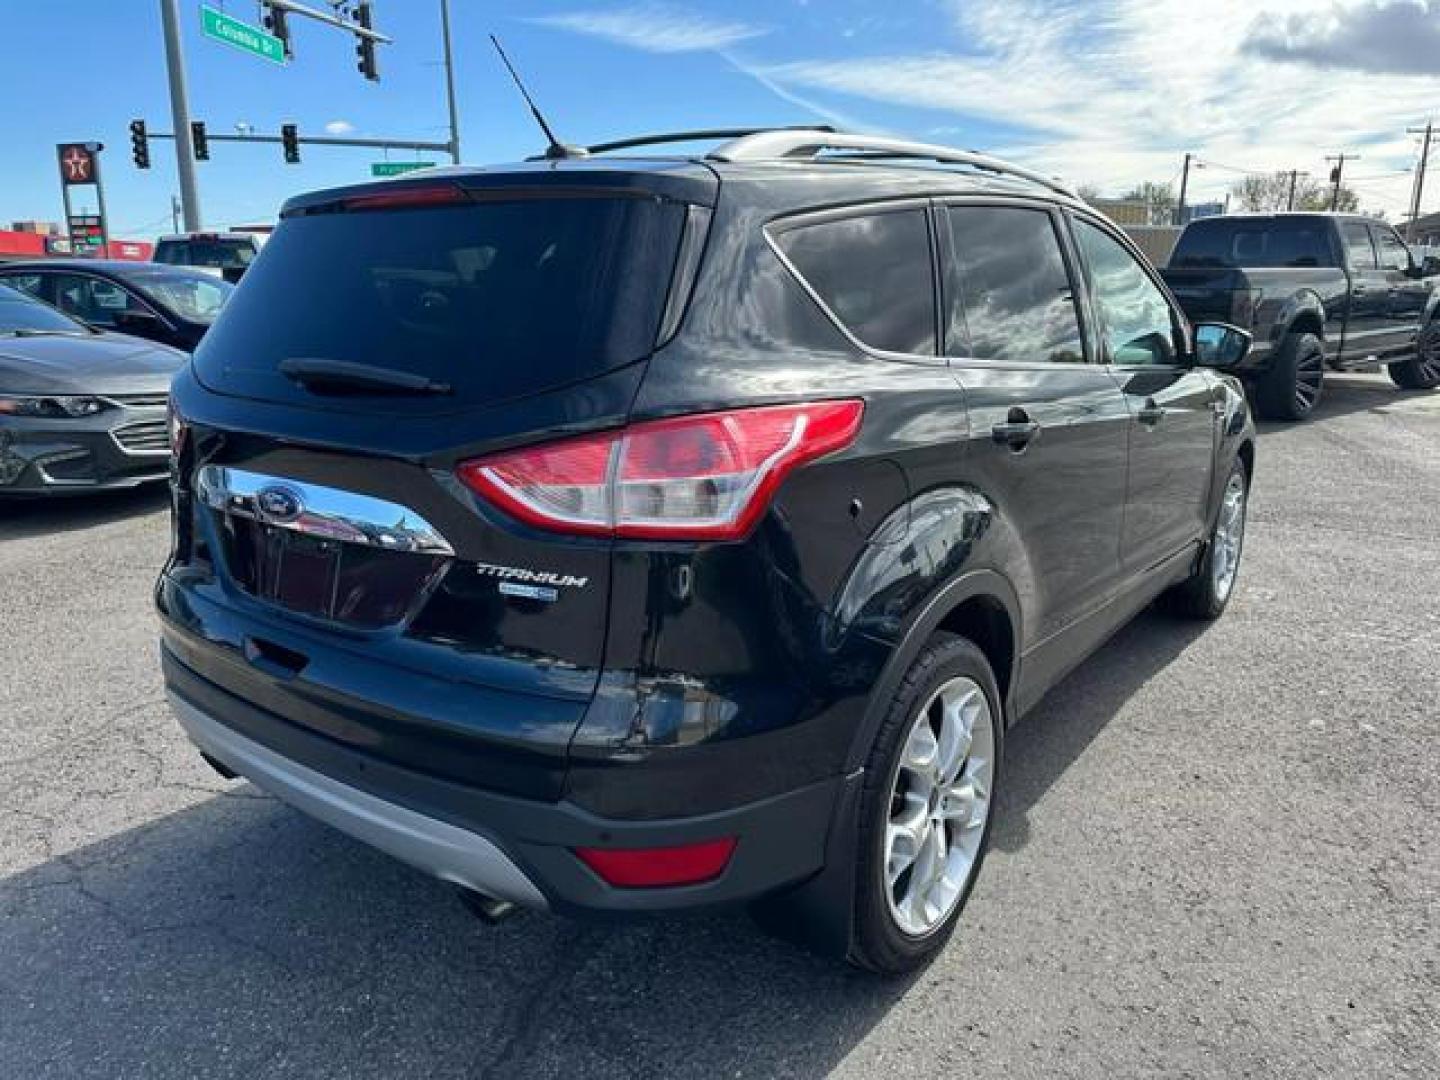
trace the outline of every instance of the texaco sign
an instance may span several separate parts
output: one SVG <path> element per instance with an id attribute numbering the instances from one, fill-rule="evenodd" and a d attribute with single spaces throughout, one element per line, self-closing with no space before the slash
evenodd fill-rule
<path id="1" fill-rule="evenodd" d="M 87 144 L 81 143 L 59 144 L 57 148 L 62 183 L 66 185 L 91 184 L 96 182 L 95 153 Z"/>

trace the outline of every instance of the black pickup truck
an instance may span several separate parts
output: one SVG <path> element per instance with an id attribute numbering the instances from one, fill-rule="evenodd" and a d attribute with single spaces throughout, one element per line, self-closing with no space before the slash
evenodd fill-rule
<path id="1" fill-rule="evenodd" d="M 1311 413 L 1321 394 L 1325 369 L 1350 370 L 1385 363 L 1396 385 L 1410 390 L 1440 387 L 1440 323 L 1434 319 L 1440 261 L 1429 257 L 1419 266 L 1390 225 L 1360 216 L 1313 213 L 1228 215 L 1197 220 L 1184 229 L 1162 275 L 1192 322 L 1224 321 L 1252 332 L 1255 344 L 1237 373 L 1251 383 L 1257 412 L 1268 419 L 1299 420 Z"/>

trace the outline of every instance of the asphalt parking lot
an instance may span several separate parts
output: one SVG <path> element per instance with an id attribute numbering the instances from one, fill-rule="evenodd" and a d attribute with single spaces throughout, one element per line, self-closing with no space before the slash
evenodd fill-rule
<path id="1" fill-rule="evenodd" d="M 58 504 L 0 505 L 0 1077 L 393 1076 L 937 1076 L 1436 1077 L 1440 1062 L 1440 395 L 1402 396 L 1380 377 L 1336 377 L 1311 423 L 1264 430 L 1241 588 L 1225 619 L 1203 628 L 1147 613 L 1052 694 L 1012 735 L 993 851 L 955 941 L 939 962 L 912 981 L 881 982 L 763 937 L 741 916 L 600 927 L 529 914 L 489 928 L 466 914 L 446 889 L 243 785 L 220 782 L 187 746 L 161 700 L 149 590 L 166 545 L 165 496 L 153 491 Z"/>

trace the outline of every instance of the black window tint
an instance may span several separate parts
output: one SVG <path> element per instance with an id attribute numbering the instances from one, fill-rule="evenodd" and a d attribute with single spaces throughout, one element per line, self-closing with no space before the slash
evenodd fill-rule
<path id="1" fill-rule="evenodd" d="M 910 354 L 934 354 L 936 350 L 934 289 L 926 213 L 918 208 L 865 215 L 794 228 L 778 236 L 779 245 L 804 279 L 852 334 L 871 348 Z"/>
<path id="2" fill-rule="evenodd" d="M 1168 364 L 1175 361 L 1175 327 L 1169 303 L 1138 261 L 1117 241 L 1101 229 L 1082 220 L 1077 222 L 1076 236 L 1090 269 L 1093 281 L 1095 306 L 1100 317 L 1110 363 L 1121 365 Z"/>
<path id="3" fill-rule="evenodd" d="M 1340 222 L 1341 237 L 1345 248 L 1348 267 L 1356 269 L 1375 269 L 1378 265 L 1367 226 L 1362 222 L 1350 220 Z"/>
<path id="4" fill-rule="evenodd" d="M 1375 241 L 1380 268 L 1390 270 L 1406 270 L 1410 263 L 1408 248 L 1387 228 L 1372 228 L 1371 231 Z"/>
<path id="5" fill-rule="evenodd" d="M 1084 362 L 1084 350 L 1072 288 L 1050 215 L 1043 211 L 1018 208 L 969 206 L 948 208 L 947 219 L 958 277 L 958 296 L 949 297 L 947 317 L 947 353 L 998 361 Z"/>
<path id="6" fill-rule="evenodd" d="M 92 325 L 106 327 L 115 327 L 118 313 L 144 309 L 144 305 L 126 290 L 111 282 L 84 274 L 61 273 L 54 276 L 57 307 Z"/>
<path id="7" fill-rule="evenodd" d="M 1325 221 L 1308 218 L 1271 218 L 1219 217 L 1194 222 L 1184 230 L 1168 263 L 1173 267 L 1216 267 L 1301 268 L 1333 265 Z"/>
<path id="8" fill-rule="evenodd" d="M 317 400 L 278 373 L 278 364 L 289 357 L 333 359 L 420 375 L 452 385 L 454 394 L 425 400 L 435 409 L 508 400 L 597 376 L 646 357 L 653 348 L 686 213 L 684 205 L 647 198 L 559 197 L 485 202 L 473 205 L 319 213 L 284 219 L 208 332 L 195 364 L 200 377 L 228 390 L 269 398 Z M 330 396 L 324 404 L 344 409 L 382 409 L 425 405 L 398 399 Z"/>

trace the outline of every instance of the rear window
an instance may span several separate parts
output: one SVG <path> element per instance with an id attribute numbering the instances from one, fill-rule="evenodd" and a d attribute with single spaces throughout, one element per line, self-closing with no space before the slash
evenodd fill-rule
<path id="1" fill-rule="evenodd" d="M 1299 268 L 1333 266 L 1334 262 L 1329 243 L 1329 231 L 1325 222 L 1310 220 L 1219 218 L 1193 223 L 1183 232 L 1170 259 L 1171 267 L 1276 268 Z"/>
<path id="2" fill-rule="evenodd" d="M 219 269 L 235 269 L 247 267 L 253 260 L 256 254 L 256 245 L 251 239 L 191 239 L 180 241 L 159 241 L 154 252 L 153 261 L 172 265 L 201 267 Z"/>
<path id="3" fill-rule="evenodd" d="M 364 407 L 363 399 L 324 399 L 297 388 L 276 370 L 288 358 L 337 360 L 417 375 L 452 386 L 452 393 L 429 406 L 441 410 L 508 399 L 584 380 L 646 357 L 654 346 L 685 217 L 684 205 L 655 199 L 577 196 L 488 202 L 455 206 L 321 213 L 284 219 L 208 334 L 196 358 L 197 374 L 217 389 L 249 396 L 301 399 L 330 407 Z"/>

